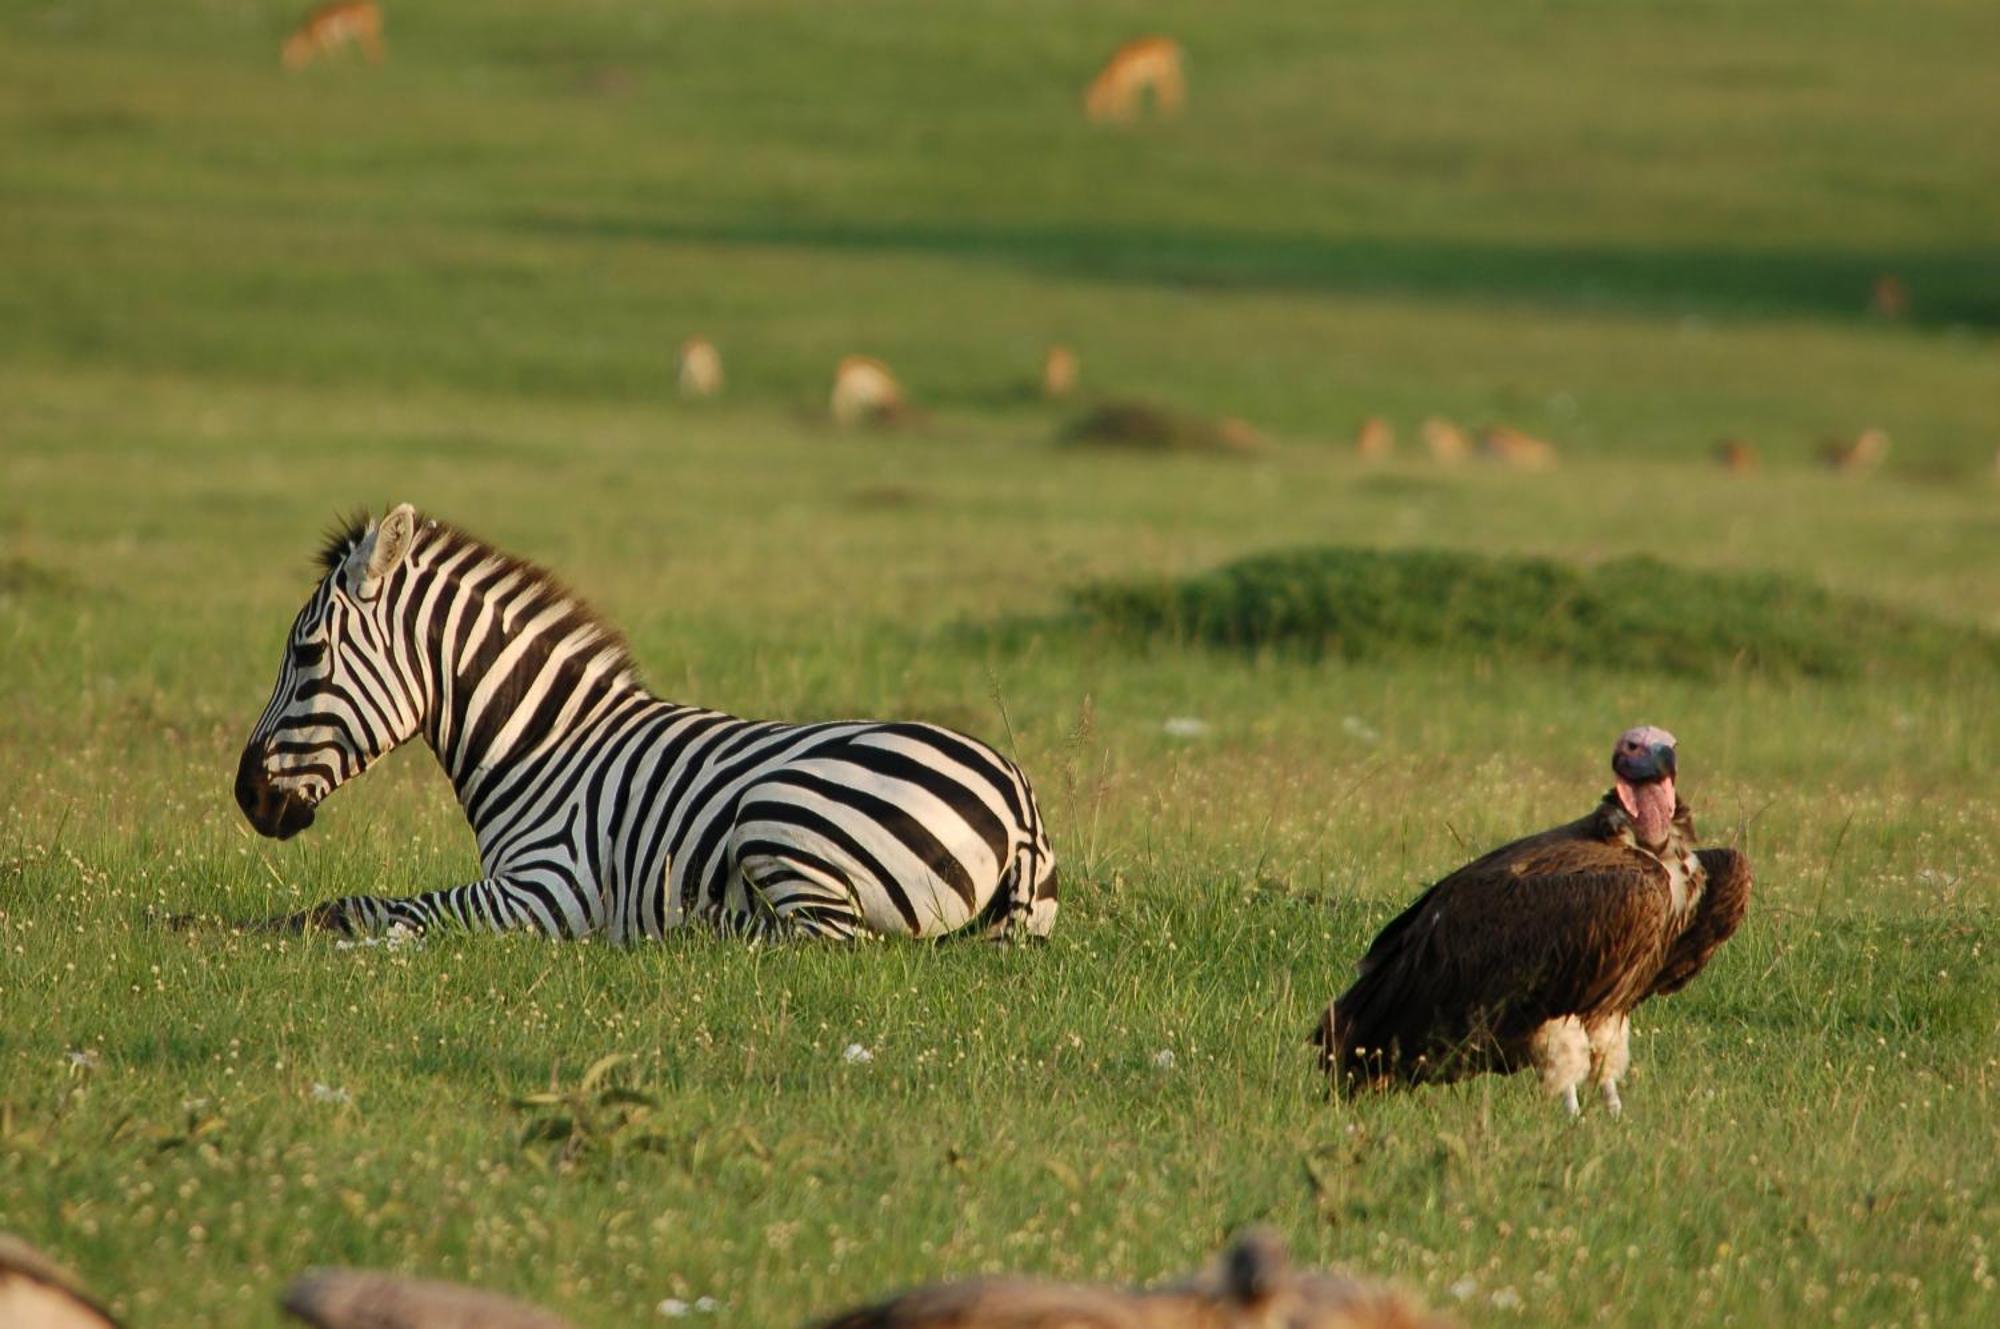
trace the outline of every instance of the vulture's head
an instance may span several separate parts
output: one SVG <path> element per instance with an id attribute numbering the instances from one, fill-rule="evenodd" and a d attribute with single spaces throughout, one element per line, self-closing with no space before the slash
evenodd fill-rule
<path id="1" fill-rule="evenodd" d="M 1676 806 L 1676 740 L 1672 734 L 1656 726 L 1638 726 L 1627 731 L 1617 740 L 1612 759 L 1618 799 L 1635 823 L 1641 843 L 1656 847 L 1666 841 Z"/>

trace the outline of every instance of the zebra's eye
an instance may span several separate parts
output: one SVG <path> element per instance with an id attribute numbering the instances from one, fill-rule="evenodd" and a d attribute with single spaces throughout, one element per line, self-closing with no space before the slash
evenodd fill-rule
<path id="1" fill-rule="evenodd" d="M 291 649 L 292 664 L 298 668 L 310 668 L 318 664 L 324 656 L 326 648 L 323 643 L 294 643 Z"/>

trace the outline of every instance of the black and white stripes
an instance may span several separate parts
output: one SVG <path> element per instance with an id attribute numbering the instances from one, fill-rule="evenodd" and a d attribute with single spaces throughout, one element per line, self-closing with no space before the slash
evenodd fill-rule
<path id="1" fill-rule="evenodd" d="M 354 523 L 325 548 L 325 576 L 295 621 L 273 696 L 243 752 L 235 793 L 258 831 L 283 838 L 309 825 L 318 802 L 392 748 L 421 734 L 438 756 L 477 835 L 484 878 L 445 890 L 398 898 L 346 897 L 285 921 L 359 932 L 453 920 L 467 926 L 634 939 L 697 923 L 760 935 L 944 934 L 976 921 L 993 933 L 1046 935 L 1056 914 L 1056 870 L 1034 798 L 1020 769 L 985 744 L 930 724 L 858 722 L 793 725 L 754 721 L 658 699 L 643 689 L 623 640 L 549 575 L 403 505 L 378 524 Z"/>

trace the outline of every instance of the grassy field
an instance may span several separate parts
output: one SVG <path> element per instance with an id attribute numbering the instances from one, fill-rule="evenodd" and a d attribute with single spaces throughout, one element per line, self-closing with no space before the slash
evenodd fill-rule
<path id="1" fill-rule="evenodd" d="M 306 1263 L 383 1265 L 522 1293 L 593 1327 L 658 1321 L 662 1298 L 716 1297 L 718 1324 L 789 1325 L 906 1282 L 988 1269 L 1139 1281 L 1184 1269 L 1247 1220 L 1274 1222 L 1306 1257 L 1398 1279 L 1469 1322 L 1974 1324 L 2000 1316 L 2000 679 L 1989 666 L 1854 636 L 1836 674 L 1665 669 L 1644 643 L 1554 659 L 1438 642 L 1375 659 L 1133 637 L 1064 618 L 1081 586 L 1195 574 L 1265 550 L 1323 545 L 1550 558 L 1590 569 L 1625 555 L 1881 604 L 1955 640 L 2000 631 L 2000 176 L 1991 149 L 2000 9 L 1979 3 L 1212 5 L 390 2 L 388 64 L 277 70 L 290 3 L 0 3 L 0 1223 L 74 1263 L 134 1325 L 275 1324 L 274 1292 Z M 345 892 L 417 890 L 475 876 L 471 840 L 428 754 L 406 752 L 337 797 L 303 838 L 259 841 L 228 787 L 331 515 L 409 499 L 554 567 L 625 627 L 657 691 L 761 716 L 912 715 L 949 722 L 1014 750 L 1037 782 L 1064 864 L 1064 911 L 1051 945 L 751 949 L 701 937 L 636 950 L 445 935 L 397 949 L 162 932 L 155 912 L 269 913 Z M 1641 1012 L 1625 1118 L 1564 1123 L 1524 1079 L 1329 1104 L 1303 1040 L 1380 922 L 1471 851 L 1584 812 L 1603 789 L 1610 739 L 1642 719 L 1680 734 L 1684 787 L 1710 837 L 1751 853 L 1760 892 L 1745 929 L 1689 992 Z M 1050 340 L 1078 348 L 1088 391 L 1253 421 L 1274 443 L 1260 458 L 1120 455 L 1055 445 L 1069 416 L 1023 391 Z M 1552 474 L 1353 460 L 1345 442 L 1370 413 L 1413 433 L 1430 413 L 1528 428 L 1564 450 Z M 1105 50 L 1151 28 L 1189 47 L 1192 112 L 1178 124 L 1093 132 L 1076 95 Z M 841 435 L 818 418 L 833 361 L 857 350 L 890 360 L 928 416 L 897 435 Z M 721 344 L 731 391 L 697 407 L 672 396 L 673 348 L 694 331 Z M 1807 463 L 1820 438 L 1874 426 L 1896 439 L 1881 474 L 1836 478 Z M 628 1121 L 581 1084 L 604 1056 L 657 1107 Z M 1706 460 L 1721 435 L 1751 438 L 1765 469 L 1730 477 Z M 1878 273 L 1910 285 L 1909 319 L 1866 312 Z M 1735 639 L 1703 658 L 1759 660 L 1759 626 L 1717 613 Z"/>

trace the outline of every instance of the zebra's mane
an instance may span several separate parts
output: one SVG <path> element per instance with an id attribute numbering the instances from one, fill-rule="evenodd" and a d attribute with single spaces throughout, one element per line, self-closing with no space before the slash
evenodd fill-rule
<path id="1" fill-rule="evenodd" d="M 500 550 L 486 541 L 446 521 L 418 514 L 418 544 L 442 542 L 451 550 L 470 548 L 475 552 L 469 566 L 498 563 L 495 580 L 517 572 L 523 579 L 516 617 L 525 621 L 549 609 L 559 609 L 561 614 L 544 630 L 548 640 L 558 641 L 581 629 L 590 631 L 593 657 L 611 656 L 615 671 L 637 677 L 637 668 L 625 636 L 582 597 L 544 567 Z M 318 556 L 322 568 L 327 574 L 339 569 L 366 536 L 372 519 L 364 509 L 330 530 Z"/>
<path id="2" fill-rule="evenodd" d="M 336 519 L 335 525 L 328 529 L 318 555 L 318 561 L 323 573 L 330 573 L 340 568 L 365 536 L 372 517 L 366 509 L 360 509 L 343 519 Z"/>

